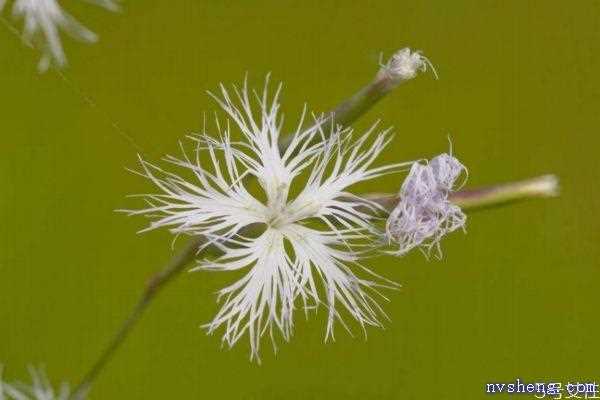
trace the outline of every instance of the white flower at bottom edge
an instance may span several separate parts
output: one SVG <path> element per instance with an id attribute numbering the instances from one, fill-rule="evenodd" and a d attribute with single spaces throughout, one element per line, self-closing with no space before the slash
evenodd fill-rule
<path id="1" fill-rule="evenodd" d="M 37 369 L 32 367 L 29 368 L 31 379 L 31 384 L 27 384 L 19 382 L 13 383 L 5 382 L 2 378 L 2 368 L 0 365 L 0 400 L 68 400 L 70 396 L 70 391 L 69 387 L 65 382 L 61 385 L 59 390 L 55 391 L 42 368 Z"/>
<path id="2" fill-rule="evenodd" d="M 372 142 L 367 142 L 377 126 L 355 140 L 351 131 L 338 128 L 326 136 L 323 124 L 318 122 L 308 129 L 302 128 L 306 113 L 305 109 L 287 150 L 280 151 L 281 119 L 278 114 L 281 84 L 270 101 L 267 82 L 263 92 L 250 94 L 246 84 L 240 89 L 234 86 L 233 96 L 221 85 L 220 96 L 211 95 L 230 118 L 225 124 L 217 121 L 218 139 L 204 134 L 192 138 L 196 143 L 195 156 L 191 158 L 183 151 L 183 158 L 167 157 L 167 161 L 192 174 L 192 179 L 168 172 L 141 159 L 142 174 L 156 185 L 160 193 L 144 195 L 148 207 L 128 213 L 148 215 L 154 220 L 147 229 L 166 227 L 176 234 L 202 235 L 223 251 L 223 255 L 212 261 L 201 260 L 196 269 L 219 271 L 245 270 L 246 274 L 238 281 L 218 292 L 224 303 L 213 320 L 205 326 L 210 333 L 224 327 L 223 342 L 232 347 L 245 333 L 250 337 L 251 359 L 258 358 L 261 337 L 268 332 L 275 346 L 275 330 L 287 341 L 293 332 L 293 315 L 299 301 L 305 310 L 324 305 L 329 312 L 325 338 L 332 338 L 335 319 L 345 325 L 340 308 L 351 315 L 364 330 L 367 325 L 381 326 L 380 317 L 385 315 L 377 301 L 379 287 L 395 285 L 360 265 L 359 260 L 378 238 L 372 216 L 380 210 L 376 204 L 348 192 L 348 188 L 354 184 L 406 169 L 409 163 L 372 167 L 373 162 L 391 140 L 388 130 L 375 134 Z M 256 177 L 264 195 L 263 201 L 250 193 L 243 179 L 249 176 Z M 239 231 L 251 224 L 263 227 L 261 233 L 254 237 L 243 236 Z M 231 124 L 243 135 L 240 142 L 231 139 Z M 295 196 L 289 195 L 293 184 L 300 187 Z M 365 277 L 359 277 L 356 271 L 366 271 Z M 256 105 L 249 100 L 256 97 Z"/>

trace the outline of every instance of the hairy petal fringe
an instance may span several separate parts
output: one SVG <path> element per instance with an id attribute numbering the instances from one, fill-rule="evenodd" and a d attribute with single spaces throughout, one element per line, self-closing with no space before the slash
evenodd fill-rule
<path id="1" fill-rule="evenodd" d="M 449 193 L 454 190 L 456 181 L 462 174 L 466 174 L 467 170 L 457 159 L 450 155 L 444 153 L 427 162 L 415 162 L 401 188 L 400 193 L 400 200 L 395 209 L 391 212 L 386 225 L 386 233 L 389 241 L 395 243 L 398 248 L 392 254 L 401 256 L 418 246 L 427 257 L 433 250 L 438 258 L 442 256 L 440 244 L 442 238 L 447 234 L 465 226 L 466 216 L 460 208 L 448 200 Z"/>
<path id="2" fill-rule="evenodd" d="M 396 286 L 359 265 L 359 261 L 381 235 L 374 223 L 374 215 L 381 209 L 374 203 L 349 192 L 351 185 L 408 169 L 410 162 L 374 167 L 375 160 L 392 139 L 388 129 L 377 133 L 377 124 L 355 139 L 350 129 L 325 125 L 321 117 L 314 117 L 311 125 L 305 129 L 306 107 L 285 151 L 279 148 L 282 126 L 279 101 L 281 85 L 276 86 L 273 97 L 269 95 L 269 77 L 262 92 L 249 91 L 247 81 L 230 91 L 221 84 L 218 95 L 210 94 L 225 112 L 228 121 L 215 120 L 217 135 L 202 134 L 191 136 L 196 145 L 194 158 L 190 157 L 182 147 L 182 158 L 166 157 L 166 161 L 182 169 L 186 176 L 174 174 L 140 159 L 142 169 L 139 173 L 155 185 L 159 193 L 142 195 L 148 206 L 140 210 L 123 210 L 132 215 L 140 214 L 154 219 L 146 230 L 166 227 L 176 234 L 205 235 L 224 252 L 218 259 L 200 261 L 195 270 L 229 271 L 244 270 L 245 276 L 218 292 L 222 304 L 214 319 L 203 326 L 210 333 L 224 328 L 223 343 L 231 347 L 244 335 L 249 336 L 252 360 L 259 360 L 261 338 L 268 333 L 274 346 L 278 335 L 288 342 L 293 332 L 294 310 L 301 305 L 305 312 L 322 305 L 329 311 L 325 337 L 333 338 L 334 322 L 338 321 L 349 329 L 342 315 L 348 313 L 365 330 L 366 326 L 382 326 L 381 319 L 385 314 L 377 302 L 382 298 L 379 288 Z M 256 177 L 264 196 L 253 196 L 243 183 L 245 177 Z M 251 224 L 259 224 L 263 231 L 257 237 L 243 237 L 239 231 Z M 240 141 L 231 141 L 233 127 L 242 135 Z M 291 191 L 292 184 L 304 185 L 299 190 Z M 358 271 L 367 273 L 369 279 L 358 277 Z"/>

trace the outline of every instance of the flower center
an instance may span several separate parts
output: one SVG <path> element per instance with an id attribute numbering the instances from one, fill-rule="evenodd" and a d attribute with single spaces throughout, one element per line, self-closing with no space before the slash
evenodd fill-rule
<path id="1" fill-rule="evenodd" d="M 299 204 L 291 203 L 278 212 L 275 210 L 267 221 L 267 225 L 275 229 L 279 229 L 287 225 L 318 215 L 320 208 L 320 206 L 318 202 L 312 200 Z"/>

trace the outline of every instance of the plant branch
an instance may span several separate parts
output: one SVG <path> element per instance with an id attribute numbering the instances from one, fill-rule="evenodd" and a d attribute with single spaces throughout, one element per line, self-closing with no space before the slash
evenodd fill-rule
<path id="1" fill-rule="evenodd" d="M 559 191 L 558 178 L 553 175 L 544 175 L 528 179 L 471 189 L 461 190 L 450 194 L 449 198 L 451 202 L 457 205 L 466 211 L 470 211 L 503 205 L 513 202 L 536 198 L 545 198 L 557 196 Z M 389 212 L 393 210 L 400 199 L 397 194 L 372 193 L 364 196 L 367 198 L 381 205 Z"/>
<path id="2" fill-rule="evenodd" d="M 429 61 L 417 52 L 411 53 L 407 47 L 396 52 L 390 59 L 386 65 L 382 65 L 371 82 L 361 88 L 350 97 L 340 103 L 331 110 L 324 114 L 324 119 L 317 123 L 322 126 L 330 125 L 334 126 L 339 125 L 346 127 L 350 125 L 370 110 L 376 104 L 401 84 L 414 78 L 419 71 L 425 71 Z M 292 139 L 291 135 L 281 139 L 279 146 L 282 151 L 286 149 Z"/>
<path id="3" fill-rule="evenodd" d="M 157 294 L 183 270 L 198 254 L 198 250 L 205 241 L 204 237 L 197 237 L 191 239 L 181 251 L 173 256 L 173 257 L 162 270 L 157 273 L 148 281 L 144 290 L 138 301 L 130 313 L 124 321 L 110 342 L 76 388 L 71 397 L 74 400 L 80 400 L 84 399 L 88 392 L 92 383 L 125 340 L 131 331 Z"/>
<path id="4" fill-rule="evenodd" d="M 491 207 L 528 199 L 537 198 L 545 198 L 558 196 L 559 188 L 558 178 L 554 175 L 544 175 L 534 178 L 476 189 L 466 190 L 457 192 L 450 196 L 451 201 L 463 208 L 471 210 Z"/>
<path id="5" fill-rule="evenodd" d="M 138 301 L 102 353 L 74 390 L 71 400 L 84 400 L 92 384 L 131 333 L 145 311 L 163 288 L 175 278 L 201 254 L 218 253 L 218 249 L 213 246 L 203 248 L 206 242 L 205 237 L 194 237 L 168 262 L 166 266 L 152 277 L 148 282 Z M 412 53 L 407 49 L 403 49 L 394 55 L 388 64 L 380 69 L 372 82 L 361 89 L 347 100 L 341 103 L 329 113 L 326 120 L 334 124 L 348 125 L 366 112 L 376 103 L 401 83 L 414 77 L 417 71 L 425 69 L 424 58 L 417 53 Z M 461 191 L 453 194 L 452 200 L 466 209 L 495 205 L 513 200 L 544 196 L 543 184 L 540 184 L 540 177 L 535 179 L 478 189 Z M 390 210 L 394 208 L 398 200 L 396 195 L 385 194 L 368 196 Z M 289 143 L 289 137 L 282 140 L 280 147 L 284 150 Z M 256 228 L 250 225 L 245 232 L 252 232 Z"/>

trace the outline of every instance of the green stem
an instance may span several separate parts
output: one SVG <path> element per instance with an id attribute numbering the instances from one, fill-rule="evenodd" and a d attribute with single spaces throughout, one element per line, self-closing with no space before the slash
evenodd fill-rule
<path id="1" fill-rule="evenodd" d="M 391 91 L 398 83 L 392 84 L 392 78 L 386 74 L 378 74 L 373 81 L 356 92 L 355 94 L 328 113 L 328 118 L 326 122 L 333 121 L 333 125 L 349 126 L 368 111 Z"/>
<path id="2" fill-rule="evenodd" d="M 449 198 L 451 202 L 459 206 L 465 211 L 469 211 L 503 205 L 508 203 L 535 198 L 544 198 L 557 196 L 558 192 L 558 179 L 553 175 L 544 175 L 538 177 L 517 181 L 478 188 L 461 190 L 450 194 Z M 394 209 L 400 199 L 398 195 L 375 193 L 364 196 L 383 206 L 386 210 L 390 211 Z"/>
<path id="3" fill-rule="evenodd" d="M 534 178 L 491 186 L 478 189 L 466 190 L 457 192 L 451 195 L 450 200 L 462 208 L 470 210 L 491 207 L 528 199 L 554 197 L 558 195 L 558 179 L 553 175 L 545 175 Z"/>
<path id="4" fill-rule="evenodd" d="M 71 397 L 72 400 L 81 400 L 85 398 L 93 382 L 123 343 L 152 301 L 160 291 L 163 288 L 187 266 L 198 254 L 198 249 L 205 241 L 203 237 L 197 237 L 190 240 L 180 252 L 174 255 L 164 268 L 156 274 L 148 281 L 144 290 L 137 303 L 127 317 L 123 322 L 110 342 L 75 389 Z"/>
<path id="5" fill-rule="evenodd" d="M 324 114 L 325 118 L 318 123 L 323 126 L 331 125 L 335 126 L 340 125 L 345 127 L 349 126 L 366 113 L 376 104 L 399 85 L 411 79 L 407 77 L 391 73 L 383 66 L 377 73 L 371 82 L 361 88 L 350 97 L 344 101 L 340 103 L 334 108 Z M 282 139 L 279 144 L 281 150 L 285 150 L 293 138 L 289 136 Z"/>

